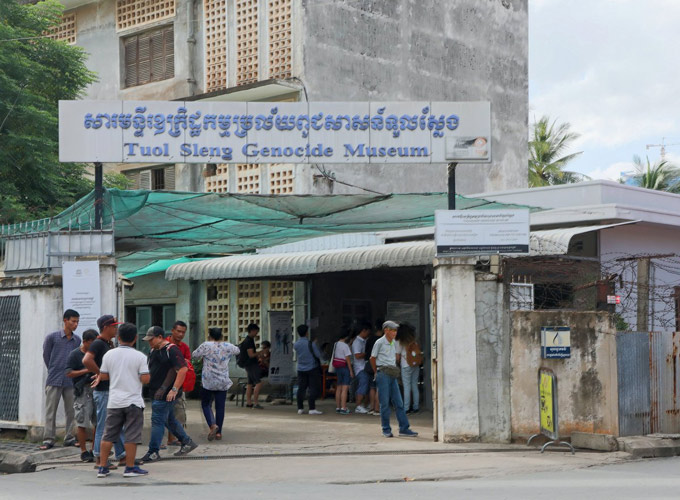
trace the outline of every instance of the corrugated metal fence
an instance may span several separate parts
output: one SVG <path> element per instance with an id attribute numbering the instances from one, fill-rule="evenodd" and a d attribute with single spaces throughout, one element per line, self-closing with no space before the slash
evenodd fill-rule
<path id="1" fill-rule="evenodd" d="M 678 398 L 680 375 L 680 332 L 619 332 L 617 337 L 618 396 L 619 402 L 619 432 L 621 436 L 642 435 L 653 433 L 680 433 L 680 408 Z"/>

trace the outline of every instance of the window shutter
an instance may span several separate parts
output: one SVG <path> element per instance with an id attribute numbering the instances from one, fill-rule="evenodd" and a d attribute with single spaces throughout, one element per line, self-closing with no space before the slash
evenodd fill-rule
<path id="1" fill-rule="evenodd" d="M 151 73 L 150 80 L 154 81 L 163 79 L 165 74 L 164 68 L 165 64 L 163 53 L 164 53 L 164 44 L 163 40 L 164 38 L 162 30 L 151 33 L 150 40 L 151 68 Z"/>
<path id="2" fill-rule="evenodd" d="M 140 189 L 140 173 L 138 172 L 124 172 L 124 175 L 130 180 L 132 184 L 131 188 L 134 189 Z"/>
<path id="3" fill-rule="evenodd" d="M 151 188 L 151 171 L 149 170 L 139 171 L 139 189 L 150 190 Z"/>
<path id="4" fill-rule="evenodd" d="M 174 78 L 174 28 L 168 28 L 164 30 L 164 36 L 165 46 L 164 51 L 165 73 L 163 78 Z"/>
<path id="5" fill-rule="evenodd" d="M 138 37 L 134 36 L 126 39 L 124 43 L 125 59 L 125 87 L 137 85 L 138 81 Z"/>
<path id="6" fill-rule="evenodd" d="M 175 166 L 174 165 L 165 167 L 165 179 L 164 177 L 165 185 L 165 190 L 175 190 Z"/>
<path id="7" fill-rule="evenodd" d="M 138 59 L 138 84 L 144 84 L 149 82 L 151 78 L 151 35 L 148 33 L 139 36 L 138 51 L 139 56 Z"/>

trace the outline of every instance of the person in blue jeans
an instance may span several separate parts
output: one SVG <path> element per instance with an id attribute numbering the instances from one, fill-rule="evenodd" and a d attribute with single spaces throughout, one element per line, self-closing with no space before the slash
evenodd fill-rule
<path id="1" fill-rule="evenodd" d="M 395 406 L 395 411 L 399 425 L 399 437 L 416 437 L 418 433 L 410 429 L 410 424 L 405 412 L 401 395 L 397 381 L 400 371 L 397 365 L 396 350 L 396 343 L 395 339 L 399 325 L 393 321 L 386 321 L 383 325 L 384 335 L 376 341 L 371 353 L 370 363 L 376 376 L 376 381 L 380 405 L 380 413 L 383 436 L 389 438 L 393 437 L 390 424 L 391 405 Z"/>
<path id="2" fill-rule="evenodd" d="M 104 315 L 97 319 L 97 324 L 100 334 L 91 344 L 82 361 L 85 368 L 96 376 L 100 375 L 100 369 L 104 355 L 113 347 L 112 340 L 116 335 L 119 323 L 113 315 Z M 107 414 L 107 408 L 109 397 L 109 380 L 102 380 L 94 387 L 93 396 L 97 417 L 93 451 L 96 461 L 96 465 L 112 469 L 117 468 L 108 462 L 108 457 L 100 458 L 100 449 L 102 437 L 104 433 Z M 114 443 L 115 457 L 124 466 L 126 454 L 123 442 L 125 437 L 122 431 L 120 436 Z"/>
<path id="3" fill-rule="evenodd" d="M 400 366 L 404 397 L 403 398 L 406 414 L 414 414 L 419 412 L 419 401 L 420 403 L 418 383 L 420 372 L 420 365 L 415 354 L 421 352 L 416 340 L 415 328 L 403 322 L 399 328 L 396 336 L 397 344 L 397 360 Z M 414 360 L 413 365 L 409 364 L 409 359 Z M 409 353 L 414 354 L 409 357 Z"/>
<path id="4" fill-rule="evenodd" d="M 165 333 L 160 326 L 152 326 L 142 340 L 148 341 L 150 346 L 149 363 L 150 380 L 149 385 L 149 392 L 152 396 L 151 434 L 148 451 L 142 459 L 145 464 L 161 460 L 159 453 L 160 447 L 166 427 L 181 442 L 181 448 L 173 455 L 180 456 L 188 454 L 198 446 L 186 433 L 184 429 L 175 417 L 173 409 L 177 396 L 181 394 L 182 386 L 188 367 L 184 358 L 179 348 L 165 339 Z"/>

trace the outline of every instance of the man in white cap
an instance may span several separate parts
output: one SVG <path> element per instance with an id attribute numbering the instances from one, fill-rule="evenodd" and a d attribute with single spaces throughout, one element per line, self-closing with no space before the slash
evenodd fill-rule
<path id="1" fill-rule="evenodd" d="M 419 434 L 411 430 L 409 422 L 404 410 L 403 402 L 397 381 L 400 374 L 400 369 L 397 365 L 396 354 L 396 345 L 395 338 L 399 324 L 393 321 L 385 321 L 382 327 L 384 334 L 380 339 L 376 341 L 371 354 L 370 362 L 375 374 L 380 404 L 380 413 L 383 436 L 389 438 L 393 437 L 390 425 L 390 404 L 394 405 L 399 427 L 399 437 L 415 437 Z"/>

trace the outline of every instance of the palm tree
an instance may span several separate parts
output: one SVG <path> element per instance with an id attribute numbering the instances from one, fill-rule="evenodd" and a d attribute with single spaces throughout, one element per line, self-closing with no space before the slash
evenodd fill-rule
<path id="1" fill-rule="evenodd" d="M 570 131 L 570 123 L 565 123 L 557 125 L 556 121 L 550 122 L 548 116 L 544 116 L 533 124 L 533 139 L 529 141 L 529 187 L 536 187 L 559 184 L 576 183 L 590 178 L 580 173 L 564 170 L 565 165 L 583 152 L 579 152 L 561 156 L 570 146 L 571 142 L 578 138 L 579 134 Z"/>
<path id="2" fill-rule="evenodd" d="M 630 178 L 631 184 L 639 187 L 676 193 L 680 193 L 680 169 L 665 160 L 660 160 L 651 165 L 649 158 L 646 156 L 646 163 L 643 163 L 640 157 L 635 154 L 633 161 L 636 173 Z"/>

